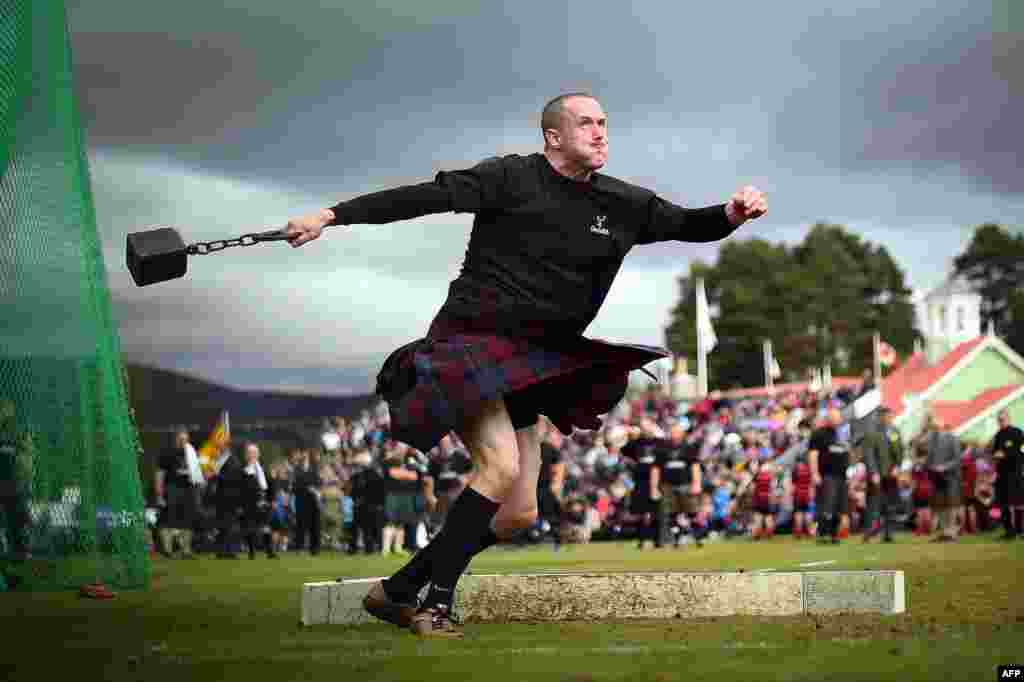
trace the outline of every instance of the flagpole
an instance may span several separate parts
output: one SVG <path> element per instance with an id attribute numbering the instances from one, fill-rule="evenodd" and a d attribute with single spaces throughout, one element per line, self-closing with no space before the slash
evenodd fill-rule
<path id="1" fill-rule="evenodd" d="M 876 331 L 873 335 L 873 364 L 874 378 L 876 385 L 880 385 L 882 376 L 881 373 L 880 350 L 880 333 Z"/>
<path id="2" fill-rule="evenodd" d="M 698 398 L 704 398 L 707 394 L 707 386 L 708 382 L 707 371 L 706 353 L 704 349 L 704 342 L 703 335 L 700 331 L 698 321 L 698 332 L 697 336 L 698 348 Z"/>
<path id="3" fill-rule="evenodd" d="M 706 309 L 706 296 L 703 278 L 699 278 L 697 282 L 696 301 L 696 325 L 698 348 L 698 397 L 702 399 L 708 394 L 708 374 L 707 365 L 706 330 L 704 329 L 705 317 L 708 313 Z"/>

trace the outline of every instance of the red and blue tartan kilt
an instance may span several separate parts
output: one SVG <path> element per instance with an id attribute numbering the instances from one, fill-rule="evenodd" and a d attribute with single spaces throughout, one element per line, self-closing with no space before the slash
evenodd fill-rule
<path id="1" fill-rule="evenodd" d="M 388 402 L 391 425 L 391 437 L 426 453 L 451 431 L 459 432 L 466 417 L 474 415 L 476 404 L 530 388 L 529 396 L 535 400 L 537 413 L 546 415 L 562 433 L 571 434 L 574 426 L 586 430 L 602 428 L 598 416 L 607 414 L 624 398 L 629 372 L 672 354 L 659 347 L 631 344 L 620 344 L 584 337 L 544 336 L 541 329 L 518 328 L 516 335 L 487 332 L 479 319 L 470 321 L 439 314 L 426 336 L 396 349 L 386 360 L 377 378 L 376 393 Z"/>

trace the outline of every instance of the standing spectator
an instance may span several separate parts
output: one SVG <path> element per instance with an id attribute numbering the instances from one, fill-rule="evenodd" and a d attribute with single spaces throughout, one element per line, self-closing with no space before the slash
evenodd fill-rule
<path id="1" fill-rule="evenodd" d="M 379 466 L 374 460 L 369 451 L 364 449 L 353 457 L 354 469 L 349 482 L 349 492 L 353 501 L 353 524 L 357 535 L 361 540 L 363 551 L 367 554 L 382 552 L 382 533 L 384 525 L 385 480 Z M 355 541 L 350 544 L 349 553 L 355 555 L 358 545 Z"/>
<path id="2" fill-rule="evenodd" d="M 566 466 L 562 453 L 563 437 L 560 431 L 549 424 L 546 419 L 540 419 L 537 427 L 538 435 L 541 440 L 540 448 L 541 462 L 537 482 L 538 517 L 541 523 L 545 522 L 551 527 L 556 551 L 561 543 L 562 500 Z"/>
<path id="3" fill-rule="evenodd" d="M 278 465 L 272 470 L 270 486 L 272 493 L 270 524 L 271 532 L 271 544 L 275 552 L 283 552 L 286 548 L 290 530 L 293 524 L 292 503 L 286 465 Z"/>
<path id="4" fill-rule="evenodd" d="M 732 522 L 732 516 L 735 505 L 730 484 L 724 476 L 714 481 L 715 490 L 712 494 L 712 505 L 711 528 L 719 533 L 723 533 L 728 531 Z"/>
<path id="5" fill-rule="evenodd" d="M 648 432 L 629 442 L 622 448 L 622 454 L 633 462 L 633 475 L 635 486 L 629 498 L 629 512 L 637 520 L 638 530 L 638 549 L 642 550 L 649 541 L 654 548 L 661 548 L 663 543 L 663 534 L 659 506 L 662 496 L 660 488 L 662 469 L 662 450 L 665 446 L 661 439 L 655 438 L 648 427 Z"/>
<path id="6" fill-rule="evenodd" d="M 819 419 L 818 427 L 812 434 L 808 449 L 808 455 L 811 466 L 813 480 L 817 487 L 816 496 L 818 517 L 817 521 L 819 538 L 819 542 L 826 542 L 830 539 L 833 544 L 838 544 L 840 540 L 840 528 L 841 516 L 848 511 L 848 487 L 846 477 L 850 459 L 848 448 L 838 439 L 837 428 L 840 422 L 839 413 L 831 409 L 825 416 Z"/>
<path id="7" fill-rule="evenodd" d="M 933 414 L 933 421 L 935 428 L 927 439 L 928 455 L 927 464 L 933 479 L 935 493 L 932 498 L 932 507 L 936 512 L 937 519 L 942 527 L 942 534 L 934 539 L 935 542 L 948 542 L 957 540 L 958 531 L 955 512 L 960 505 L 960 467 L 961 451 L 959 439 L 950 432 L 944 418 Z"/>
<path id="8" fill-rule="evenodd" d="M 240 510 L 244 504 L 243 475 L 244 464 L 233 454 L 230 444 L 223 449 L 214 465 L 214 477 L 210 480 L 215 490 L 214 494 L 218 531 L 217 544 L 218 548 L 217 559 L 238 559 L 234 549 L 236 527 L 240 522 Z"/>
<path id="9" fill-rule="evenodd" d="M 926 536 L 930 534 L 932 526 L 930 508 L 933 491 L 932 478 L 926 466 L 927 452 L 920 444 L 915 447 L 915 458 L 911 476 L 912 482 L 912 497 L 914 513 L 914 535 Z"/>
<path id="10" fill-rule="evenodd" d="M 403 547 L 409 554 L 415 554 L 421 548 L 420 535 L 421 527 L 426 535 L 425 522 L 427 514 L 425 494 L 426 488 L 426 480 L 429 464 L 429 460 L 425 454 L 409 446 L 406 451 L 406 467 L 415 470 L 419 475 L 419 480 L 413 495 L 413 501 L 414 515 L 408 519 L 404 525 L 403 542 Z"/>
<path id="11" fill-rule="evenodd" d="M 165 556 L 172 556 L 175 539 L 179 545 L 181 559 L 195 559 L 192 549 L 192 530 L 198 513 L 199 485 L 202 478 L 197 455 L 189 440 L 187 429 L 179 429 L 175 435 L 175 445 L 160 456 L 156 476 L 156 489 L 158 504 L 162 508 L 160 533 Z"/>
<path id="12" fill-rule="evenodd" d="M 860 447 L 865 467 L 866 502 L 863 526 L 864 542 L 870 542 L 882 531 L 885 542 L 892 542 L 890 526 L 891 481 L 895 473 L 895 466 L 890 449 L 890 443 L 884 420 L 876 424 L 869 424 L 860 443 Z M 889 416 L 888 408 L 879 408 L 880 420 L 884 419 L 881 415 Z"/>
<path id="13" fill-rule="evenodd" d="M 473 464 L 469 455 L 463 450 L 454 448 L 450 435 L 445 437 L 439 442 L 438 455 L 431 460 L 424 482 L 427 509 L 431 516 L 432 533 L 436 533 L 443 523 L 448 511 L 467 483 Z"/>
<path id="14" fill-rule="evenodd" d="M 754 509 L 752 531 L 753 539 L 769 538 L 774 535 L 775 521 L 775 510 L 773 506 L 773 490 L 775 474 L 775 468 L 771 460 L 765 460 L 759 466 L 754 478 L 754 494 L 753 505 Z"/>
<path id="15" fill-rule="evenodd" d="M 320 459 L 317 450 L 303 449 L 301 453 L 298 465 L 293 473 L 292 487 L 296 505 L 297 527 L 297 538 L 296 549 L 299 550 L 306 546 L 307 536 L 309 540 L 309 551 L 312 556 L 319 555 L 321 544 L 321 511 L 320 490 L 322 483 L 320 473 Z"/>
<path id="16" fill-rule="evenodd" d="M 813 498 L 814 490 L 812 483 L 812 474 L 810 466 L 807 460 L 807 454 L 805 450 L 797 455 L 791 474 L 793 497 L 793 528 L 792 533 L 795 538 L 811 537 L 810 526 L 810 509 Z"/>
<path id="17" fill-rule="evenodd" d="M 1024 457 L 1024 431 L 1010 424 L 1009 413 L 1004 409 L 998 413 L 999 429 L 993 439 L 991 446 L 992 455 L 996 465 L 995 493 L 1005 531 L 1001 539 L 1012 540 L 1022 533 L 1024 521 L 1024 482 L 1021 477 L 1022 461 Z"/>
<path id="18" fill-rule="evenodd" d="M 959 511 L 961 527 L 964 534 L 973 534 L 978 532 L 977 513 L 977 500 L 975 494 L 977 482 L 977 463 L 976 454 L 978 450 L 973 444 L 960 443 L 964 453 L 961 462 L 960 474 L 961 482 L 961 506 Z"/>
<path id="19" fill-rule="evenodd" d="M 243 488 L 245 536 L 250 559 L 255 559 L 257 537 L 261 535 L 268 558 L 278 558 L 272 544 L 269 524 L 270 504 L 269 498 L 270 487 L 260 461 L 259 447 L 254 443 L 248 443 L 245 448 L 246 463 L 243 472 Z"/>
<path id="20" fill-rule="evenodd" d="M 386 445 L 385 456 L 383 463 L 385 487 L 385 525 L 383 531 L 383 554 L 395 553 L 404 554 L 406 526 L 418 522 L 419 518 L 416 508 L 416 497 L 422 486 L 422 473 L 409 457 L 409 445 L 393 441 L 390 446 Z"/>
<path id="21" fill-rule="evenodd" d="M 660 469 L 661 473 L 660 490 L 662 498 L 660 504 L 664 515 L 681 528 L 691 529 L 693 521 L 699 510 L 702 487 L 702 471 L 700 463 L 700 445 L 677 438 L 678 444 L 673 443 L 670 447 L 661 447 Z M 680 546 L 682 534 L 676 536 L 676 547 Z M 694 538 L 700 545 L 700 538 L 694 533 Z"/>

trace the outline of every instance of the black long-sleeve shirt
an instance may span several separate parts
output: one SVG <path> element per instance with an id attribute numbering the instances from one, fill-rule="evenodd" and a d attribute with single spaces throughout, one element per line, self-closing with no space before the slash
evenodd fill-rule
<path id="1" fill-rule="evenodd" d="M 474 317 L 484 300 L 497 305 L 500 321 L 514 331 L 524 321 L 550 322 L 566 332 L 579 334 L 594 320 L 630 248 L 663 241 L 710 242 L 725 238 L 736 228 L 728 221 L 724 204 L 695 209 L 683 208 L 657 196 L 654 192 L 596 172 L 589 181 L 575 181 L 558 173 L 542 153 L 492 157 L 467 170 L 441 172 L 431 181 L 363 195 L 333 206 L 337 225 L 380 224 L 448 211 L 476 214 L 460 275 L 451 285 L 442 311 L 463 317 Z"/>

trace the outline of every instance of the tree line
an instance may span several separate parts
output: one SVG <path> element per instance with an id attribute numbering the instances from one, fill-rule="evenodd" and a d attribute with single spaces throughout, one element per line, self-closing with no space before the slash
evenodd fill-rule
<path id="1" fill-rule="evenodd" d="M 695 308 L 697 280 L 703 277 L 718 343 L 708 358 L 710 382 L 717 389 L 764 384 L 763 340 L 770 339 L 785 381 L 803 380 L 808 370 L 830 362 L 833 375 L 856 375 L 873 366 L 872 336 L 876 332 L 904 358 L 913 352 L 915 339 L 921 339 L 905 274 L 884 246 L 875 244 L 837 224 L 815 223 L 802 242 L 794 246 L 758 239 L 725 241 L 714 264 L 693 260 L 687 274 L 678 278 L 679 298 L 665 332 L 667 348 L 694 361 L 697 351 Z M 979 225 L 965 251 L 955 258 L 955 272 L 967 278 L 982 296 L 982 325 L 993 322 L 997 333 L 1017 351 L 1024 353 L 1024 237 L 995 224 Z"/>

